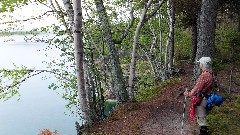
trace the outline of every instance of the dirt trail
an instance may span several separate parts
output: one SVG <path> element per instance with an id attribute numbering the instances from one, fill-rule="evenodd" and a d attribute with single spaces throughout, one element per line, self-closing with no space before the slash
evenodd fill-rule
<path id="1" fill-rule="evenodd" d="M 177 97 L 181 91 L 179 91 L 179 88 L 184 87 L 188 87 L 192 86 L 191 75 L 187 73 L 187 74 L 182 77 L 180 82 L 172 85 L 167 86 L 159 92 L 159 96 L 146 102 L 138 103 L 131 103 L 120 105 L 114 109 L 110 116 L 103 122 L 98 124 L 92 128 L 92 132 L 104 133 L 108 135 L 181 135 L 182 125 L 183 106 L 184 102 L 184 96 Z M 190 123 L 189 116 L 189 106 L 190 100 L 188 97 L 187 101 L 185 114 L 183 135 L 193 135 L 196 129 L 196 126 Z M 192 71 L 186 71 L 190 73 Z"/>
<path id="2" fill-rule="evenodd" d="M 146 122 L 143 126 L 141 135 L 142 134 L 149 135 L 147 134 L 156 135 L 181 135 L 182 128 L 183 112 L 183 106 L 184 100 L 183 96 L 176 99 L 176 95 L 178 94 L 178 91 L 170 92 L 170 95 L 166 95 L 166 91 L 162 93 L 168 97 L 165 100 L 165 96 L 163 98 L 159 98 L 155 105 L 157 107 L 152 107 L 151 111 L 150 111 L 152 114 L 150 119 L 146 121 Z M 189 135 L 193 134 L 193 131 L 196 130 L 193 125 L 193 124 L 190 123 L 189 116 L 189 102 L 191 101 L 187 101 L 187 105 L 186 106 L 184 122 L 183 129 L 183 134 L 185 135 Z"/>

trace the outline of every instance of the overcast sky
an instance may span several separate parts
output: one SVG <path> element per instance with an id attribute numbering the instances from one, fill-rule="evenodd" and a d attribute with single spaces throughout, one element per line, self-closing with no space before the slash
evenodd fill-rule
<path id="1" fill-rule="evenodd" d="M 37 16 L 41 15 L 47 11 L 51 11 L 51 9 L 43 5 L 34 3 L 31 3 L 19 9 L 17 9 L 12 13 L 4 13 L 0 15 L 1 18 L 0 23 L 6 22 L 10 21 L 23 20 Z M 44 16 L 44 18 L 36 20 L 33 20 L 25 21 L 21 23 L 20 22 L 16 23 L 16 26 L 12 26 L 13 28 L 17 28 L 25 30 L 29 30 L 33 28 L 41 28 L 39 27 L 50 25 L 54 23 L 58 23 L 56 17 L 52 16 Z M 2 30 L 7 28 L 9 24 L 5 25 L 1 24 L 0 29 Z"/>

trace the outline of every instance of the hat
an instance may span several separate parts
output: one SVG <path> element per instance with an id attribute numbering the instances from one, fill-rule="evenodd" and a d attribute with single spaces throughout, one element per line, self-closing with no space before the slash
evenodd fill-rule
<path id="1" fill-rule="evenodd" d="M 197 62 L 198 62 L 205 65 L 211 65 L 212 63 L 211 58 L 209 57 L 204 57 L 200 58 Z"/>

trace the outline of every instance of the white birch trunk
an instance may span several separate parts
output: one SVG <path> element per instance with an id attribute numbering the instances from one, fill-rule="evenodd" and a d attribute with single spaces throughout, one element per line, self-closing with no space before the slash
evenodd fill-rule
<path id="1" fill-rule="evenodd" d="M 90 118 L 89 114 L 87 98 L 87 93 L 85 87 L 84 70 L 83 66 L 84 62 L 84 57 L 83 52 L 84 54 L 83 47 L 83 42 L 82 37 L 83 39 L 82 26 L 82 15 L 81 0 L 75 0 L 73 1 L 74 17 L 74 39 L 75 55 L 76 67 L 77 85 L 79 98 L 81 109 L 82 109 L 83 117 L 87 125 L 90 124 Z"/>
<path id="2" fill-rule="evenodd" d="M 159 36 L 159 56 L 160 60 L 159 58 L 160 63 L 160 67 L 162 67 L 162 32 L 163 34 L 162 30 L 161 19 L 162 21 L 161 17 L 161 13 L 159 10 L 159 29 L 160 27 Z"/>
<path id="3" fill-rule="evenodd" d="M 132 101 L 136 100 L 135 99 L 134 92 L 134 87 L 135 83 L 134 81 L 136 69 L 136 55 L 138 42 L 140 34 L 140 31 L 145 22 L 149 19 L 154 15 L 155 15 L 160 8 L 164 0 L 161 0 L 159 3 L 159 4 L 155 10 L 151 13 L 147 15 L 147 11 L 152 3 L 153 1 L 154 0 L 149 0 L 145 5 L 141 15 L 140 20 L 136 28 L 134 37 L 132 53 L 132 57 L 131 60 L 129 73 L 128 88 L 129 99 Z"/>
<path id="4" fill-rule="evenodd" d="M 62 0 L 64 7 L 67 13 L 68 19 L 70 23 L 70 27 L 73 31 L 74 27 L 73 29 L 74 25 L 74 12 L 73 7 L 70 0 Z"/>
<path id="5" fill-rule="evenodd" d="M 148 9 L 152 3 L 152 0 L 149 0 L 147 4 L 146 4 L 144 8 L 139 22 L 135 31 L 134 39 L 133 44 L 132 55 L 130 67 L 130 72 L 128 84 L 129 85 L 128 88 L 128 92 L 130 100 L 133 101 L 135 100 L 134 91 L 134 83 L 136 63 L 136 56 L 138 40 L 140 35 L 140 31 L 144 23 L 146 15 Z"/>
<path id="6" fill-rule="evenodd" d="M 174 8 L 172 2 L 169 0 L 167 2 L 168 7 L 168 11 L 166 12 L 168 12 L 169 20 L 169 34 L 168 38 L 169 42 L 168 41 L 169 45 L 169 61 L 168 70 L 171 71 L 173 67 L 174 57 L 174 31 L 175 17 Z"/>
<path id="7" fill-rule="evenodd" d="M 160 70 L 159 73 L 160 71 L 159 75 L 163 81 L 166 80 L 166 73 L 164 68 L 163 70 L 163 65 L 164 67 L 162 58 L 163 52 L 163 42 L 162 38 L 163 40 L 162 35 L 163 37 L 163 32 L 161 22 L 161 13 L 159 10 L 159 26 L 160 30 L 159 35 L 159 60 L 160 62 L 158 66 L 160 68 L 157 70 Z"/>

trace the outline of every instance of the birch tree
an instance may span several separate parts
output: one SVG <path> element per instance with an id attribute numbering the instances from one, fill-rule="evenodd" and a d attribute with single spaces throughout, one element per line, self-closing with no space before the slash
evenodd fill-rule
<path id="1" fill-rule="evenodd" d="M 167 3 L 168 8 L 167 11 L 169 18 L 169 31 L 167 43 L 166 47 L 165 64 L 165 70 L 169 71 L 170 73 L 173 67 L 174 53 L 174 30 L 175 18 L 175 14 L 174 7 L 172 1 L 168 0 Z"/>
<path id="2" fill-rule="evenodd" d="M 83 113 L 83 117 L 87 124 L 90 124 L 91 122 L 89 114 L 88 104 L 87 97 L 87 93 L 85 87 L 84 70 L 83 66 L 84 64 L 84 60 L 83 42 L 82 37 L 83 39 L 82 24 L 82 20 L 83 16 L 82 15 L 81 0 L 75 0 L 73 1 L 74 17 L 74 30 L 73 28 L 74 38 L 75 54 L 76 68 L 77 84 L 78 92 L 81 108 Z"/>
<path id="3" fill-rule="evenodd" d="M 130 68 L 129 72 L 128 89 L 129 97 L 131 101 L 133 101 L 135 100 L 134 91 L 134 81 L 136 69 L 136 55 L 138 43 L 139 38 L 140 34 L 140 31 L 145 22 L 146 22 L 153 16 L 154 16 L 161 6 L 164 1 L 165 0 L 161 0 L 161 1 L 157 6 L 154 11 L 148 14 L 147 13 L 147 12 L 149 8 L 153 2 L 153 0 L 149 0 L 144 6 L 141 16 L 135 31 L 133 43 L 131 58 Z"/>
<path id="4" fill-rule="evenodd" d="M 106 41 L 106 45 L 108 49 L 110 58 L 110 62 L 112 66 L 112 70 L 113 78 L 114 89 L 116 96 L 117 100 L 119 103 L 126 102 L 128 98 L 128 95 L 126 89 L 125 82 L 123 76 L 122 70 L 120 64 L 119 56 L 114 44 L 114 40 L 113 40 L 111 31 L 110 26 L 105 8 L 102 0 L 94 0 L 95 4 L 101 24 L 102 31 Z"/>

